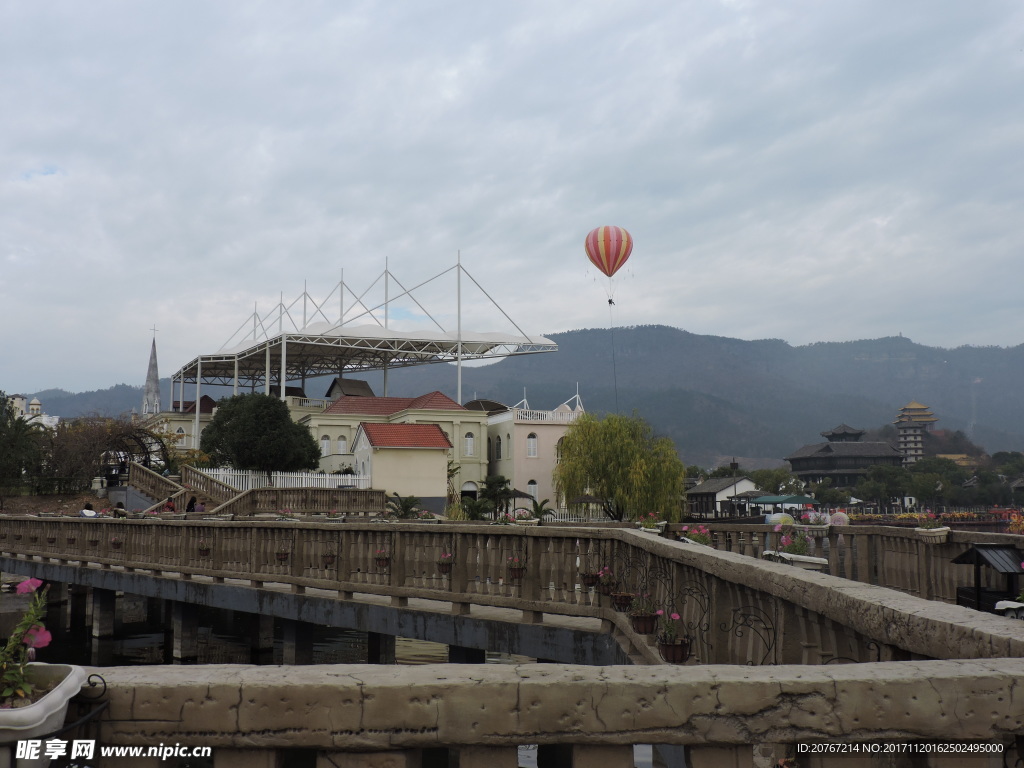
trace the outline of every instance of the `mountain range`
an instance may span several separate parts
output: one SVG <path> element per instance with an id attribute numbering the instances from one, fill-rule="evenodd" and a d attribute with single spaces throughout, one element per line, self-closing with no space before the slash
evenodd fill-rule
<path id="1" fill-rule="evenodd" d="M 587 411 L 637 413 L 653 424 L 657 433 L 672 438 L 686 463 L 711 467 L 734 458 L 747 468 L 774 465 L 801 445 L 822 441 L 819 433 L 842 423 L 869 430 L 891 423 L 901 407 L 914 400 L 929 406 L 939 421 L 934 428 L 962 431 L 989 451 L 1024 449 L 1024 401 L 1019 394 L 1024 375 L 1024 347 L 963 347 L 948 349 L 919 345 L 902 336 L 847 342 L 822 342 L 796 347 L 777 339 L 751 341 L 695 334 L 665 326 L 578 330 L 547 335 L 560 346 L 558 352 L 509 358 L 485 366 L 463 368 L 463 401 L 483 397 L 514 405 L 525 397 L 533 408 L 550 410 L 579 392 Z M 51 416 L 71 417 L 93 413 L 115 415 L 141 408 L 142 387 L 122 384 L 106 390 L 74 394 L 58 389 L 34 393 Z M 456 371 L 450 364 L 398 369 L 389 373 L 389 394 L 407 396 L 438 390 L 456 397 Z M 310 397 L 323 397 L 330 380 L 309 380 L 305 390 Z M 378 394 L 382 393 L 382 375 L 363 374 Z M 229 388 L 204 387 L 203 392 L 216 397 L 231 393 Z M 162 403 L 170 403 L 170 380 L 162 380 Z M 145 376 L 145 361 L 140 361 L 140 375 Z"/>

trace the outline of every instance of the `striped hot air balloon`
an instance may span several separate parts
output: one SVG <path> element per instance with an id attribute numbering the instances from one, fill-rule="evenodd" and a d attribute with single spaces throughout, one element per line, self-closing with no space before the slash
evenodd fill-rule
<path id="1" fill-rule="evenodd" d="M 633 239 L 626 229 L 616 226 L 602 226 L 590 231 L 585 240 L 585 248 L 590 261 L 602 272 L 610 278 L 616 273 L 629 258 L 633 244 Z"/>

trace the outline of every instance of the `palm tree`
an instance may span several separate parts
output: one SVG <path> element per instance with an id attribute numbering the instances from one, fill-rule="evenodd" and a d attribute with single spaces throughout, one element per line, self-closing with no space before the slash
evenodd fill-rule
<path id="1" fill-rule="evenodd" d="M 501 475 L 495 475 L 485 478 L 483 487 L 480 492 L 480 496 L 489 503 L 493 509 L 495 518 L 499 514 L 506 513 L 514 497 L 514 492 L 510 487 L 508 479 Z"/>
<path id="2" fill-rule="evenodd" d="M 393 497 L 386 502 L 386 506 L 391 513 L 402 519 L 416 518 L 421 499 L 412 495 L 405 497 L 400 496 L 397 492 L 393 492 Z"/>
<path id="3" fill-rule="evenodd" d="M 532 511 L 533 516 L 539 519 L 543 519 L 545 516 L 553 514 L 555 510 L 548 506 L 549 502 L 549 499 L 545 499 L 539 502 L 535 500 L 532 501 Z"/>

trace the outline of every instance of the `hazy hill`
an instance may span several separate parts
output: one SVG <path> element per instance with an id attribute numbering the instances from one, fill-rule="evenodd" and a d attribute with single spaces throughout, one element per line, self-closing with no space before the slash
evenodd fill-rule
<path id="1" fill-rule="evenodd" d="M 937 429 L 965 430 L 990 451 L 1024 449 L 1024 401 L 1016 395 L 1024 375 L 1024 346 L 945 349 L 921 346 L 903 337 L 794 347 L 780 340 L 749 341 L 693 334 L 664 326 L 643 327 L 576 331 L 548 335 L 559 344 L 559 352 L 504 360 L 492 365 L 463 369 L 463 401 L 482 396 L 513 404 L 526 395 L 533 408 L 552 408 L 579 391 L 589 412 L 616 410 L 624 412 L 637 411 L 675 441 L 686 463 L 712 464 L 723 458 L 779 460 L 800 445 L 821 440 L 818 433 L 842 422 L 868 429 L 892 422 L 899 408 L 914 399 L 929 405 L 939 419 Z M 71 395 L 56 389 L 38 394 L 47 412 L 64 416 L 93 412 L 120 413 L 141 406 L 142 388 L 120 385 L 109 390 Z M 392 371 L 389 376 L 390 394 L 411 395 L 437 389 L 455 397 L 456 381 L 454 366 L 442 365 Z M 325 381 L 308 381 L 307 394 L 316 398 L 325 394 Z M 380 374 L 365 376 L 382 393 Z M 163 403 L 169 402 L 169 384 L 164 383 Z"/>

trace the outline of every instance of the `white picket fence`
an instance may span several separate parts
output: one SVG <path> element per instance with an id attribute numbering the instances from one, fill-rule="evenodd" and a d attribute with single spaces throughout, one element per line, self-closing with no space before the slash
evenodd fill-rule
<path id="1" fill-rule="evenodd" d="M 282 488 L 345 488 L 370 489 L 370 477 L 358 475 L 297 472 L 274 472 L 269 476 L 264 472 L 228 469 L 206 469 L 204 473 L 240 491 L 269 487 Z"/>

